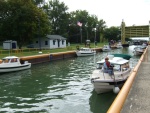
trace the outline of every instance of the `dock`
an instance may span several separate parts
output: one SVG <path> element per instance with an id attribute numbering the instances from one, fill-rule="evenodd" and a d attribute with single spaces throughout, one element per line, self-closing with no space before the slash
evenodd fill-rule
<path id="1" fill-rule="evenodd" d="M 126 100 L 122 110 L 121 113 L 150 113 L 150 47 L 149 45 L 147 52 L 147 56 L 144 57 L 148 57 L 144 59 L 146 60 L 143 60 L 137 72 L 137 74 L 135 78 L 132 86 Z"/>
<path id="2" fill-rule="evenodd" d="M 143 54 L 142 54 L 140 59 L 139 59 L 138 63 L 134 68 L 131 74 L 127 80 L 117 96 L 116 97 L 114 101 L 108 110 L 107 113 L 150 113 L 150 78 L 150 46 L 148 46 Z"/>

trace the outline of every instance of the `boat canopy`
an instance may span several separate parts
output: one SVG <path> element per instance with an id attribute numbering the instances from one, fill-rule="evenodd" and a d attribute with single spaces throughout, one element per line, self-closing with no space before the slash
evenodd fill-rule
<path id="1" fill-rule="evenodd" d="M 6 56 L 8 57 L 4 57 L 3 60 L 8 59 L 15 59 L 13 58 L 18 59 L 18 57 L 14 56 Z"/>
<path id="2" fill-rule="evenodd" d="M 122 54 L 113 54 L 106 56 L 109 58 L 109 62 L 112 64 L 121 65 L 129 62 L 129 59 L 132 57 L 130 55 Z M 101 59 L 103 60 L 97 62 L 97 64 L 103 64 L 105 61 L 105 59 Z"/>
<path id="3" fill-rule="evenodd" d="M 120 57 L 124 59 L 129 60 L 132 56 L 131 55 L 123 54 L 111 54 L 115 56 L 113 57 Z"/>
<path id="4" fill-rule="evenodd" d="M 124 59 L 120 57 L 115 57 L 109 60 L 109 61 L 111 64 L 120 65 L 124 64 L 129 62 L 129 60 Z M 102 64 L 106 61 L 104 59 L 98 62 L 96 63 L 98 64 Z"/>

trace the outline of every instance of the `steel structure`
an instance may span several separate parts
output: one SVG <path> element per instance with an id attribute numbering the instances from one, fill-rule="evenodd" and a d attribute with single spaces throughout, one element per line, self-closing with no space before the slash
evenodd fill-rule
<path id="1" fill-rule="evenodd" d="M 127 27 L 126 28 L 125 23 L 126 22 L 122 21 L 121 26 L 121 40 L 122 44 L 125 44 L 125 38 L 140 37 L 140 38 L 144 37 L 142 38 L 146 37 L 150 37 L 150 22 L 149 25 L 138 26 L 134 26 L 133 24 L 133 26 L 129 26 Z"/>

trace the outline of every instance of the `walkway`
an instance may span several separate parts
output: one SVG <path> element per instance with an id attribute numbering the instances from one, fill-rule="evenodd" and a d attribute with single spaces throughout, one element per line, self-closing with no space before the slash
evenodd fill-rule
<path id="1" fill-rule="evenodd" d="M 130 91 L 123 107 L 121 113 L 150 113 L 150 46 L 149 46 L 147 55 L 145 59 L 141 64 L 141 66 L 140 66 L 136 76 L 134 82 Z"/>

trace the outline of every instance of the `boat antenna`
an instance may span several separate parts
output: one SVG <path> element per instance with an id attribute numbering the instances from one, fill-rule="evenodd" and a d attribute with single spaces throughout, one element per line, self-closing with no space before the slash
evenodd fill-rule
<path id="1" fill-rule="evenodd" d="M 95 47 L 96 39 L 96 29 L 97 31 L 96 27 L 94 28 L 93 29 L 94 33 L 95 32 L 94 45 L 94 51 L 96 51 Z M 95 55 L 94 53 L 94 55 L 94 66 L 96 62 Z"/>

